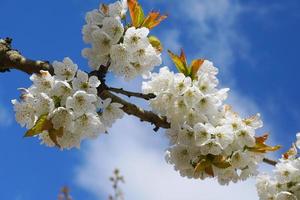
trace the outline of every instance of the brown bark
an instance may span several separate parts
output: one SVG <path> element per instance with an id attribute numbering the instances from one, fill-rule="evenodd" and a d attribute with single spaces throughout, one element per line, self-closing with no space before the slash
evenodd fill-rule
<path id="1" fill-rule="evenodd" d="M 156 131 L 160 128 L 170 128 L 170 123 L 168 123 L 165 117 L 162 117 L 150 111 L 147 111 L 139 107 L 134 104 L 130 103 L 119 97 L 111 93 L 110 91 L 121 94 L 131 97 L 132 96 L 148 100 L 155 97 L 155 95 L 151 94 L 146 95 L 115 88 L 110 88 L 105 85 L 105 74 L 107 71 L 107 69 L 101 73 L 101 70 L 97 72 L 91 73 L 99 76 L 104 82 L 102 87 L 99 91 L 99 95 L 102 99 L 111 98 L 113 102 L 119 103 L 123 105 L 122 110 L 129 115 L 133 115 L 137 117 L 142 121 L 149 122 L 155 126 L 154 131 Z M 41 69 L 48 71 L 53 75 L 53 67 L 49 62 L 45 61 L 37 61 L 26 58 L 17 51 L 11 48 L 11 44 L 12 40 L 8 38 L 4 39 L 0 39 L 0 72 L 5 72 L 11 69 L 16 69 L 24 72 L 28 74 L 39 73 Z M 263 161 L 267 164 L 275 166 L 278 162 L 267 158 L 264 158 Z"/>

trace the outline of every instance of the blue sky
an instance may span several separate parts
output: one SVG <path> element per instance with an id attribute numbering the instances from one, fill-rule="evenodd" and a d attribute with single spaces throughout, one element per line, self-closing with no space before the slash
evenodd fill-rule
<path id="1" fill-rule="evenodd" d="M 156 9 L 169 14 L 169 18 L 152 32 L 160 37 L 165 47 L 177 52 L 181 46 L 185 48 L 189 58 L 204 57 L 211 60 L 219 67 L 222 86 L 232 88 L 229 102 L 245 115 L 251 115 L 257 112 L 261 113 L 266 125 L 263 131 L 271 131 L 272 142 L 282 144 L 285 151 L 295 138 L 295 133 L 300 130 L 300 105 L 298 56 L 300 48 L 300 16 L 299 12 L 300 4 L 297 0 L 251 1 L 217 0 L 188 0 L 183 3 L 179 0 L 165 1 L 160 0 L 150 1 L 140 1 L 146 10 Z M 38 199 L 51 200 L 56 199 L 58 189 L 65 184 L 72 188 L 72 194 L 78 200 L 82 199 L 86 200 L 105 199 L 110 191 L 110 186 L 107 179 L 114 167 L 119 167 L 127 179 L 124 189 L 128 199 L 160 199 L 157 194 L 163 195 L 164 199 L 175 199 L 171 192 L 180 200 L 180 194 L 174 193 L 174 187 L 183 192 L 188 192 L 195 197 L 202 195 L 201 191 L 191 192 L 197 189 L 202 190 L 205 186 L 208 191 L 213 187 L 223 195 L 227 192 L 233 200 L 234 195 L 228 191 L 235 187 L 247 194 L 253 195 L 253 180 L 229 188 L 219 187 L 211 180 L 207 184 L 183 179 L 163 161 L 163 151 L 168 144 L 161 131 L 158 135 L 151 134 L 150 125 L 142 124 L 134 118 L 126 118 L 117 123 L 109 136 L 103 136 L 95 141 L 86 141 L 80 150 L 62 151 L 41 146 L 36 139 L 23 139 L 24 130 L 14 121 L 10 100 L 18 97 L 17 88 L 30 86 L 28 75 L 14 71 L 6 74 L 0 74 L 0 135 L 3 142 L 0 148 L 0 200 L 31 200 Z M 1 21 L 0 37 L 8 36 L 14 38 L 14 46 L 28 57 L 50 61 L 61 60 L 66 56 L 70 57 L 80 66 L 86 70 L 87 62 L 81 55 L 81 49 L 85 46 L 81 37 L 81 29 L 86 11 L 96 8 L 100 2 L 95 0 L 42 1 L 36 0 L 1 0 L 0 23 Z M 112 78 L 112 84 L 125 84 L 128 89 L 139 90 L 140 78 L 130 83 L 126 83 Z M 207 194 L 208 199 L 217 199 L 217 195 Z M 143 169 L 144 174 L 135 175 L 139 169 Z M 165 64 L 171 65 L 169 60 L 165 56 Z M 161 184 L 157 184 L 152 177 L 159 179 Z M 156 191 L 162 187 L 164 191 Z"/>

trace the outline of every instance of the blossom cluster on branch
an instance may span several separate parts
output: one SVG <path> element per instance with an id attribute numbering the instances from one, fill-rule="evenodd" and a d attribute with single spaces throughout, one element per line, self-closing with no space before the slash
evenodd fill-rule
<path id="1" fill-rule="evenodd" d="M 218 89 L 219 81 L 217 77 L 218 70 L 210 61 L 203 59 L 195 59 L 189 63 L 183 50 L 179 56 L 168 50 L 170 57 L 179 72 L 172 72 L 167 66 L 163 67 L 156 73 L 152 72 L 154 68 L 162 63 L 161 53 L 163 49 L 160 40 L 156 37 L 150 34 L 150 30 L 159 25 L 167 16 L 153 10 L 146 16 L 138 0 L 123 0 L 107 5 L 103 4 L 97 9 L 91 11 L 86 14 L 86 23 L 82 28 L 83 40 L 90 46 L 82 50 L 82 55 L 86 58 L 93 71 L 89 73 L 80 70 L 76 64 L 69 58 L 65 58 L 62 62 L 54 61 L 51 65 L 47 62 L 28 62 L 19 52 L 15 51 L 22 61 L 23 65 L 19 69 L 30 74 L 34 73 L 30 78 L 33 83 L 29 88 L 21 88 L 20 100 L 12 100 L 16 114 L 16 119 L 19 124 L 27 128 L 26 137 L 39 136 L 43 143 L 51 147 L 56 146 L 62 149 L 79 147 L 82 140 L 86 138 L 95 138 L 101 133 L 107 132 L 116 120 L 123 117 L 124 113 L 132 114 L 147 122 L 154 124 L 156 132 L 159 128 L 166 128 L 166 134 L 170 141 L 170 145 L 166 152 L 166 161 L 171 164 L 182 176 L 197 179 L 205 179 L 211 177 L 216 177 L 221 185 L 246 179 L 258 174 L 258 165 L 263 161 L 274 166 L 276 162 L 275 179 L 265 175 L 260 175 L 257 182 L 259 196 L 263 200 L 299 199 L 300 166 L 295 147 L 285 154 L 279 163 L 265 158 L 266 153 L 278 150 L 281 146 L 270 146 L 266 144 L 268 133 L 258 137 L 257 131 L 264 125 L 259 114 L 244 119 L 230 106 L 224 103 L 228 95 L 229 88 Z M 138 76 L 143 76 L 142 93 L 131 92 L 121 89 L 109 87 L 105 77 L 110 72 L 128 81 Z M 18 61 L 7 54 L 11 48 L 3 39 L 0 44 L 6 44 L 5 48 L 0 49 L 0 56 L 5 58 L 5 62 L 0 60 L 0 71 L 5 71 Z M 112 93 L 136 97 L 149 101 L 151 111 L 146 111 Z M 32 63 L 37 66 L 42 63 L 43 69 L 38 74 L 36 69 L 26 69 Z M 130 14 L 130 23 L 126 20 Z M 3 63 L 6 68 L 1 69 Z"/>
<path id="2" fill-rule="evenodd" d="M 273 176 L 266 174 L 260 174 L 257 178 L 257 185 L 256 183 L 258 193 L 261 200 L 298 200 L 300 197 L 300 158 L 298 154 L 298 149 L 300 149 L 300 132 L 297 135 L 297 142 L 293 145 L 289 151 L 284 154 L 275 167 Z"/>
<path id="3" fill-rule="evenodd" d="M 83 38 L 85 42 L 91 44 L 92 48 L 85 48 L 82 52 L 84 57 L 88 58 L 91 67 L 97 70 L 102 65 L 106 65 L 109 61 L 111 64 L 109 70 L 118 76 L 125 77 L 126 81 L 132 79 L 141 74 L 147 75 L 155 66 L 159 66 L 161 63 L 161 56 L 159 51 L 152 46 L 148 37 L 149 31 L 148 27 L 141 27 L 139 28 L 124 26 L 121 21 L 126 17 L 127 6 L 126 1 L 122 2 L 118 1 L 107 6 L 103 5 L 98 10 L 94 10 L 87 13 L 86 18 L 87 23 L 83 28 Z"/>
<path id="4" fill-rule="evenodd" d="M 154 93 L 157 97 L 150 100 L 150 105 L 158 114 L 166 116 L 168 120 L 171 124 L 171 128 L 166 131 L 171 145 L 166 154 L 166 159 L 168 163 L 174 164 L 174 168 L 179 171 L 182 176 L 186 176 L 190 178 L 198 178 L 203 179 L 216 176 L 220 184 L 227 184 L 231 181 L 235 182 L 246 179 L 250 176 L 257 175 L 258 164 L 263 160 L 265 153 L 269 150 L 273 150 L 272 147 L 261 148 L 261 143 L 255 136 L 256 129 L 260 129 L 263 125 L 259 114 L 249 118 L 243 119 L 228 106 L 223 104 L 227 96 L 228 89 L 217 89 L 218 81 L 216 76 L 218 71 L 209 60 L 202 60 L 196 73 L 191 76 L 185 76 L 184 73 L 173 73 L 166 67 L 160 69 L 159 73 L 153 73 L 150 80 L 143 83 L 143 92 L 148 93 Z M 183 51 L 181 56 L 185 57 Z M 185 71 L 189 71 L 186 67 Z"/>
<path id="5" fill-rule="evenodd" d="M 33 74 L 30 78 L 33 84 L 29 89 L 21 88 L 20 102 L 17 100 L 12 100 L 16 114 L 16 119 L 19 124 L 29 129 L 25 135 L 26 137 L 38 135 L 44 144 L 51 147 L 56 146 L 63 148 L 79 147 L 82 139 L 89 138 L 93 138 L 97 137 L 99 133 L 103 132 L 114 123 L 115 120 L 123 116 L 123 111 L 119 108 L 123 105 L 111 102 L 111 98 L 103 100 L 97 96 L 97 88 L 101 83 L 96 76 L 88 76 L 88 74 L 78 69 L 78 66 L 72 62 L 71 58 L 65 58 L 62 63 L 57 61 L 53 62 L 54 72 L 53 76 L 47 71 L 41 71 L 40 74 Z"/>

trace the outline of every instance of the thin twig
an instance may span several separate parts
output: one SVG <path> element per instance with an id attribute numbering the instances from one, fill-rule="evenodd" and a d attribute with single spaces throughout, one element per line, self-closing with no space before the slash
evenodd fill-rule
<path id="1" fill-rule="evenodd" d="M 133 115 L 137 117 L 142 121 L 145 121 L 155 125 L 154 131 L 158 131 L 159 128 L 163 128 L 170 129 L 170 123 L 166 119 L 166 117 L 162 117 L 150 111 L 146 111 L 134 104 L 130 103 L 119 97 L 111 93 L 110 91 L 112 88 L 106 86 L 105 82 L 105 78 L 107 71 L 107 67 L 101 66 L 99 71 L 94 71 L 89 74 L 98 76 L 101 80 L 102 84 L 98 90 L 99 95 L 102 99 L 111 98 L 113 102 L 119 103 L 123 105 L 122 110 L 129 115 Z M 10 71 L 8 69 L 15 69 L 20 70 L 28 74 L 39 73 L 41 69 L 48 71 L 53 75 L 53 69 L 52 65 L 48 62 L 40 61 L 36 61 L 28 59 L 21 55 L 18 51 L 11 48 L 11 39 L 8 38 L 4 39 L 0 39 L 0 72 Z M 126 91 L 122 89 L 118 89 L 114 88 L 112 92 L 121 93 L 119 94 L 129 95 L 137 97 L 142 94 Z M 275 166 L 278 162 L 264 157 L 263 161 L 267 164 Z M 152 97 L 152 93 L 148 97 Z"/>
<path id="2" fill-rule="evenodd" d="M 150 111 L 147 111 L 139 107 L 134 104 L 130 103 L 119 97 L 111 93 L 107 90 L 105 90 L 98 94 L 103 99 L 111 98 L 113 102 L 119 103 L 123 105 L 122 110 L 129 115 L 133 115 L 137 117 L 142 121 L 145 121 L 155 125 L 154 131 L 158 131 L 159 128 L 166 128 L 166 129 L 170 128 L 170 123 L 168 123 L 165 117 L 162 117 Z"/>
<path id="3" fill-rule="evenodd" d="M 264 158 L 263 161 L 265 163 L 270 165 L 275 166 L 278 162 L 274 160 L 268 158 Z"/>
<path id="4" fill-rule="evenodd" d="M 151 93 L 149 94 L 137 93 L 139 92 L 133 92 L 125 90 L 122 88 L 120 88 L 108 87 L 107 90 L 112 91 L 112 92 L 124 95 L 128 97 L 134 97 L 143 99 L 148 100 L 152 99 L 156 97 L 157 96 Z"/>

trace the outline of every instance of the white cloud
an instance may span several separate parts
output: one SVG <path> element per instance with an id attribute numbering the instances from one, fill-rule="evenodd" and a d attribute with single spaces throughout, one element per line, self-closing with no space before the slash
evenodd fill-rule
<path id="1" fill-rule="evenodd" d="M 0 126 L 9 126 L 12 122 L 11 112 L 10 114 L 5 107 L 0 103 Z"/>
<path id="2" fill-rule="evenodd" d="M 0 106 L 0 126 L 7 126 L 11 124 L 12 122 L 12 120 L 9 113 L 8 112 L 5 108 Z"/>
<path id="3" fill-rule="evenodd" d="M 251 180 L 237 184 L 232 184 L 228 186 L 221 186 L 214 180 L 210 180 L 202 181 L 183 178 L 164 161 L 164 150 L 167 145 L 166 139 L 160 134 L 158 135 L 153 133 L 150 128 L 130 117 L 116 123 L 108 136 L 101 136 L 98 140 L 93 142 L 85 151 L 83 164 L 76 171 L 78 184 L 98 197 L 111 193 L 110 183 L 107 178 L 115 167 L 121 167 L 121 172 L 125 177 L 126 183 L 123 187 L 125 193 L 126 199 L 161 200 L 159 199 L 170 200 L 184 200 L 200 199 L 211 200 L 229 198 L 232 200 L 240 200 L 242 196 L 246 200 L 253 200 L 257 199 L 254 180 Z"/>
<path id="4" fill-rule="evenodd" d="M 193 180 L 183 178 L 168 165 L 164 160 L 164 151 L 167 146 L 167 142 L 162 133 L 158 134 L 154 133 L 148 124 L 141 123 L 136 119 L 126 116 L 123 120 L 116 123 L 110 132 L 110 135 L 103 135 L 97 140 L 90 143 L 84 151 L 83 160 L 81 164 L 76 169 L 76 182 L 82 187 L 96 195 L 99 198 L 111 191 L 110 184 L 108 177 L 112 172 L 115 167 L 119 167 L 126 180 L 124 187 L 126 199 L 137 200 L 137 199 L 150 200 L 180 200 L 203 199 L 207 200 L 222 199 L 240 200 L 241 198 L 247 200 L 253 200 L 258 199 L 256 193 L 254 180 L 250 180 L 237 184 L 232 184 L 229 186 L 221 186 L 214 180 L 207 181 Z M 244 9 L 238 1 L 230 0 L 190 0 L 183 3 L 185 4 L 177 3 L 172 4 L 172 9 L 188 26 L 178 29 L 172 28 L 167 30 L 159 35 L 163 43 L 166 48 L 175 50 L 180 48 L 184 42 L 188 47 L 193 55 L 189 55 L 190 58 L 197 57 L 203 55 L 207 58 L 212 59 L 217 65 L 228 68 L 221 71 L 223 79 L 230 80 L 235 78 L 231 76 L 229 67 L 235 62 L 235 57 L 245 55 L 249 47 L 246 39 L 240 35 L 236 27 L 238 17 Z M 261 109 L 252 100 L 237 92 L 231 92 L 229 102 L 234 106 L 234 110 L 241 113 L 244 117 L 255 113 Z M 133 84 L 125 84 L 133 90 L 140 90 L 140 80 L 135 80 Z M 164 1 L 150 1 L 151 6 L 164 4 Z M 238 88 L 233 82 L 230 82 L 231 86 Z M 185 41 L 180 37 L 186 37 Z M 165 64 L 171 64 L 167 62 Z"/>

